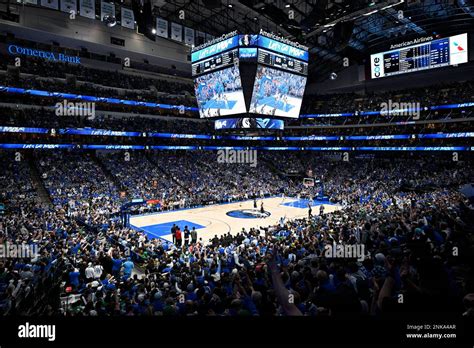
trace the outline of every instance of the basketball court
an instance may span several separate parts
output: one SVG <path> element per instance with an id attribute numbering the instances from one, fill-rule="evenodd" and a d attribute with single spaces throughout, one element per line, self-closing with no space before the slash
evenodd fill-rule
<path id="1" fill-rule="evenodd" d="M 171 241 L 171 227 L 175 224 L 183 230 L 186 225 L 189 229 L 195 227 L 199 238 L 206 242 L 216 235 L 220 236 L 229 232 L 235 235 L 244 228 L 248 230 L 252 227 L 258 228 L 278 224 L 282 216 L 287 219 L 304 218 L 308 216 L 308 206 L 309 200 L 294 198 L 273 197 L 257 200 L 257 209 L 254 209 L 254 200 L 213 205 L 195 208 L 133 216 L 129 219 L 131 227 L 142 230 L 151 238 L 161 238 Z M 312 215 L 318 215 L 320 205 L 324 205 L 324 214 L 340 209 L 340 206 L 324 201 L 311 201 Z M 262 201 L 265 213 L 259 212 Z"/>

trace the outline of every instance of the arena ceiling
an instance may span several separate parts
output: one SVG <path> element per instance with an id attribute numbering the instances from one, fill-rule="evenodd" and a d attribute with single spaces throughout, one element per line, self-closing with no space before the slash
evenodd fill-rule
<path id="1" fill-rule="evenodd" d="M 369 53 L 385 49 L 392 43 L 409 40 L 419 37 L 439 34 L 444 35 L 474 31 L 474 0 L 390 0 L 386 1 L 374 0 L 276 0 L 178 0 L 174 1 L 152 0 L 153 9 L 156 15 L 217 36 L 235 30 L 244 33 L 258 32 L 261 28 L 297 41 L 310 47 L 311 55 L 311 75 L 325 80 L 332 71 L 336 72 L 342 68 L 343 57 L 348 57 L 351 62 L 363 63 Z M 184 12 L 184 20 L 180 17 Z M 399 11 L 403 11 L 402 17 Z"/>

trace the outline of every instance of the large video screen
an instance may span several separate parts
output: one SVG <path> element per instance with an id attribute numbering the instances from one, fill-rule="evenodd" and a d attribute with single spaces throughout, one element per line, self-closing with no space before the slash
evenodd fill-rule
<path id="1" fill-rule="evenodd" d="M 371 78 L 378 78 L 411 72 L 460 64 L 468 62 L 468 42 L 467 33 L 426 42 L 371 55 Z"/>
<path id="2" fill-rule="evenodd" d="M 307 78 L 303 76 L 259 65 L 257 69 L 249 111 L 251 113 L 283 117 L 295 118 L 299 117 L 300 110 Z"/>
<path id="3" fill-rule="evenodd" d="M 246 109 L 243 91 L 238 66 L 232 66 L 232 67 L 217 71 L 195 78 L 194 82 L 195 86 L 195 91 L 201 118 L 206 118 L 224 116 L 245 113 Z"/>

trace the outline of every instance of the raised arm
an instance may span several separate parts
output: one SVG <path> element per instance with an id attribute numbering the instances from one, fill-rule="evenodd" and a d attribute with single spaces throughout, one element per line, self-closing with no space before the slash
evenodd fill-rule
<path id="1" fill-rule="evenodd" d="M 276 296 L 278 300 L 284 311 L 285 315 L 294 316 L 301 316 L 303 315 L 296 305 L 290 301 L 290 292 L 285 287 L 278 268 L 276 261 L 276 257 L 277 253 L 276 248 L 273 253 L 273 257 L 267 264 L 269 268 L 271 275 L 272 281 Z"/>

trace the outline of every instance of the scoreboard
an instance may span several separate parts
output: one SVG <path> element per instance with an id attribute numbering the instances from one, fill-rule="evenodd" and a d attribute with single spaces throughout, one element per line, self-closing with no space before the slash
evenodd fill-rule
<path id="1" fill-rule="evenodd" d="M 384 54 L 383 58 L 385 75 L 388 75 L 396 73 L 401 73 L 432 67 L 449 65 L 449 38 L 435 41 L 431 44 L 428 44 L 412 47 L 389 53 Z"/>
<path id="2" fill-rule="evenodd" d="M 285 56 L 262 49 L 258 49 L 258 63 L 259 63 L 285 70 L 304 75 L 307 75 L 308 71 L 308 64 L 302 61 L 293 58 L 288 56 Z"/>
<path id="3" fill-rule="evenodd" d="M 462 34 L 454 36 L 430 41 L 423 43 L 381 53 L 371 55 L 371 77 L 376 78 L 441 67 L 466 63 L 468 59 L 467 34 Z"/>
<path id="4" fill-rule="evenodd" d="M 233 49 L 233 50 L 219 54 L 210 58 L 201 61 L 192 65 L 192 76 L 196 76 L 201 74 L 206 73 L 222 68 L 227 67 L 233 64 L 238 57 L 238 49 Z"/>
<path id="5" fill-rule="evenodd" d="M 191 63 L 195 92 L 201 118 L 224 118 L 229 116 L 250 113 L 253 119 L 259 118 L 255 115 L 268 115 L 272 117 L 285 117 L 298 118 L 301 107 L 308 71 L 308 61 L 309 57 L 308 48 L 299 44 L 260 30 L 260 34 L 240 35 L 235 32 L 225 35 L 193 49 L 191 53 Z"/>

